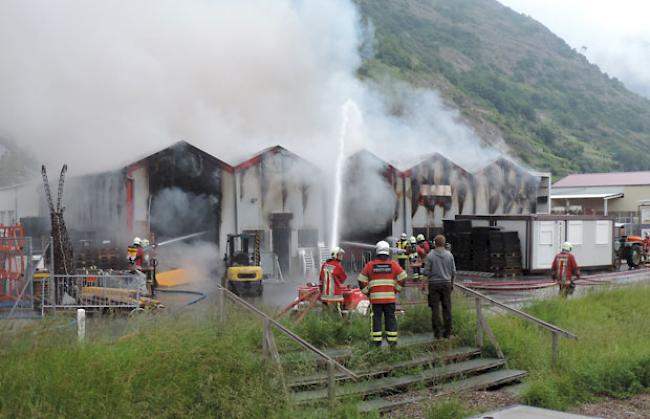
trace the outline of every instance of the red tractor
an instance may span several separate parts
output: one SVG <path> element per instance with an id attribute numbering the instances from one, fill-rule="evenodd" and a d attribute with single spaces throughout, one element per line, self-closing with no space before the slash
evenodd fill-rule
<path id="1" fill-rule="evenodd" d="M 618 265 L 623 260 L 625 260 L 629 268 L 633 269 L 637 268 L 648 260 L 650 255 L 650 236 L 646 235 L 645 239 L 640 236 L 631 235 L 629 236 L 622 236 L 617 239 L 614 244 L 614 249 L 616 253 Z"/>

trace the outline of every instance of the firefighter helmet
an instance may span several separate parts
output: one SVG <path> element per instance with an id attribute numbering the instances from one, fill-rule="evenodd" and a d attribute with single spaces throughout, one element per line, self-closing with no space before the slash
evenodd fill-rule
<path id="1" fill-rule="evenodd" d="M 415 237 L 413 236 L 411 236 L 409 240 L 410 243 L 412 244 L 416 244 L 417 242 Z"/>
<path id="2" fill-rule="evenodd" d="M 407 235 L 406 233 L 402 233 L 400 237 L 401 240 L 407 240 Z"/>
<path id="3" fill-rule="evenodd" d="M 390 245 L 385 241 L 379 241 L 376 245 L 376 254 L 379 255 L 390 255 Z"/>
<path id="4" fill-rule="evenodd" d="M 332 259 L 340 259 L 339 255 L 343 255 L 345 253 L 344 249 L 341 248 L 337 246 L 336 246 L 332 248 L 331 251 L 330 255 Z"/>
<path id="5" fill-rule="evenodd" d="M 150 241 L 147 239 L 142 239 L 141 243 L 143 247 L 149 247 L 150 245 Z"/>
<path id="6" fill-rule="evenodd" d="M 568 242 L 564 242 L 561 246 L 561 250 L 567 252 L 571 252 L 573 247 L 572 243 Z"/>
<path id="7" fill-rule="evenodd" d="M 421 242 L 425 241 L 425 238 L 423 234 L 418 234 L 417 237 L 417 242 Z"/>
<path id="8" fill-rule="evenodd" d="M 133 240 L 132 244 L 135 246 L 140 246 L 142 245 L 142 241 L 139 237 L 135 237 Z"/>

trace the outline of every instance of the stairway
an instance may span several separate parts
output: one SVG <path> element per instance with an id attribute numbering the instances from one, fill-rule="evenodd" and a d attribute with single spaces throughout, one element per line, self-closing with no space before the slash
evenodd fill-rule
<path id="1" fill-rule="evenodd" d="M 505 359 L 483 357 L 479 348 L 458 345 L 455 341 L 442 343 L 434 341 L 430 335 L 415 335 L 401 337 L 399 349 L 414 350 L 416 346 L 421 348 L 421 352 L 410 359 L 397 362 L 375 365 L 370 369 L 354 371 L 359 377 L 356 381 L 351 381 L 349 377 L 337 371 L 334 377 L 336 381 L 335 393 L 337 398 L 354 396 L 362 400 L 358 405 L 359 411 L 366 412 L 376 411 L 385 412 L 413 402 L 457 392 L 486 389 L 518 381 L 527 375 L 525 371 L 508 369 Z M 321 365 L 316 373 L 308 375 L 288 377 L 287 380 L 294 402 L 301 404 L 326 401 L 328 397 L 328 378 L 325 365 Z M 352 349 L 339 349 L 326 352 L 340 362 L 345 362 L 352 354 Z M 310 356 L 305 353 L 286 355 L 282 361 L 289 362 Z M 377 351 L 384 351 L 388 354 L 389 348 L 381 348 Z M 399 398 L 389 396 L 401 393 Z"/>

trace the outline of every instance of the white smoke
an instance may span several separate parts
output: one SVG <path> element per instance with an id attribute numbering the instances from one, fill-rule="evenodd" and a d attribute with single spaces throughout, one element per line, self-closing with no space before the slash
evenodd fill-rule
<path id="1" fill-rule="evenodd" d="M 392 161 L 410 162 L 422 155 L 438 151 L 467 166 L 477 157 L 485 160 L 485 152 L 473 131 L 460 123 L 458 112 L 447 109 L 435 92 L 414 89 L 389 81 L 377 86 L 361 82 L 355 74 L 364 57 L 372 56 L 373 25 L 362 25 L 356 7 L 348 0 L 245 0 L 230 0 L 181 2 L 164 0 L 86 2 L 81 0 L 39 1 L 4 0 L 0 5 L 0 54 L 4 59 L 0 71 L 0 129 L 46 163 L 57 166 L 66 161 L 74 173 L 107 169 L 125 164 L 183 138 L 232 164 L 269 145 L 280 144 L 316 163 L 333 160 L 342 104 L 350 98 L 358 104 L 364 119 L 363 133 L 349 143 L 349 153 L 364 147 Z"/>

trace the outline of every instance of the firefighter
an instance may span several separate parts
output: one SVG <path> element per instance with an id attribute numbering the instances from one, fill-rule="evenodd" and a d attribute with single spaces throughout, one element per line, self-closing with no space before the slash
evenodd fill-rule
<path id="1" fill-rule="evenodd" d="M 375 259 L 367 263 L 358 277 L 359 285 L 363 292 L 368 295 L 373 310 L 371 341 L 374 346 L 381 346 L 384 334 L 382 330 L 382 316 L 384 320 L 386 340 L 391 347 L 396 346 L 398 338 L 397 323 L 395 315 L 396 301 L 396 294 L 400 292 L 406 278 L 406 273 L 396 261 L 390 259 L 390 245 L 385 241 L 381 241 L 376 244 L 376 255 Z"/>
<path id="2" fill-rule="evenodd" d="M 425 238 L 426 237 L 422 234 L 418 234 L 417 239 L 417 252 L 419 256 L 421 261 L 424 261 L 426 258 L 431 249 L 431 247 L 429 243 Z"/>
<path id="3" fill-rule="evenodd" d="M 559 286 L 559 295 L 564 298 L 573 293 L 575 286 L 572 278 L 575 274 L 576 279 L 580 279 L 580 271 L 574 256 L 571 253 L 573 246 L 570 242 L 564 242 L 561 246 L 561 252 L 555 256 L 552 265 L 552 276 Z"/>
<path id="4" fill-rule="evenodd" d="M 406 233 L 402 233 L 400 239 L 396 244 L 396 247 L 400 250 L 397 254 L 397 260 L 400 266 L 403 270 L 407 270 L 407 263 L 409 256 L 408 256 L 410 244 L 409 244 Z"/>
<path id="5" fill-rule="evenodd" d="M 134 237 L 132 244 L 128 248 L 127 255 L 127 259 L 132 271 L 138 270 L 142 270 L 144 263 L 145 258 L 144 251 L 142 244 L 142 240 L 138 237 Z"/>
<path id="6" fill-rule="evenodd" d="M 156 283 L 155 274 L 155 268 L 156 262 L 155 255 L 155 251 L 154 247 L 150 245 L 150 241 L 147 239 L 142 239 L 141 243 L 143 251 L 143 265 L 142 270 L 146 273 L 147 279 L 146 283 L 149 294 L 152 298 L 155 294 Z"/>
<path id="7" fill-rule="evenodd" d="M 420 273 L 421 263 L 417 250 L 417 241 L 415 236 L 411 236 L 409 240 L 409 265 L 411 269 L 412 273 L 412 281 L 419 281 L 420 277 Z"/>
<path id="8" fill-rule="evenodd" d="M 321 300 L 324 304 L 334 306 L 339 311 L 344 300 L 342 295 L 343 291 L 343 284 L 348 277 L 341 263 L 345 251 L 339 247 L 334 247 L 331 251 L 329 259 L 321 265 L 320 276 Z"/>

